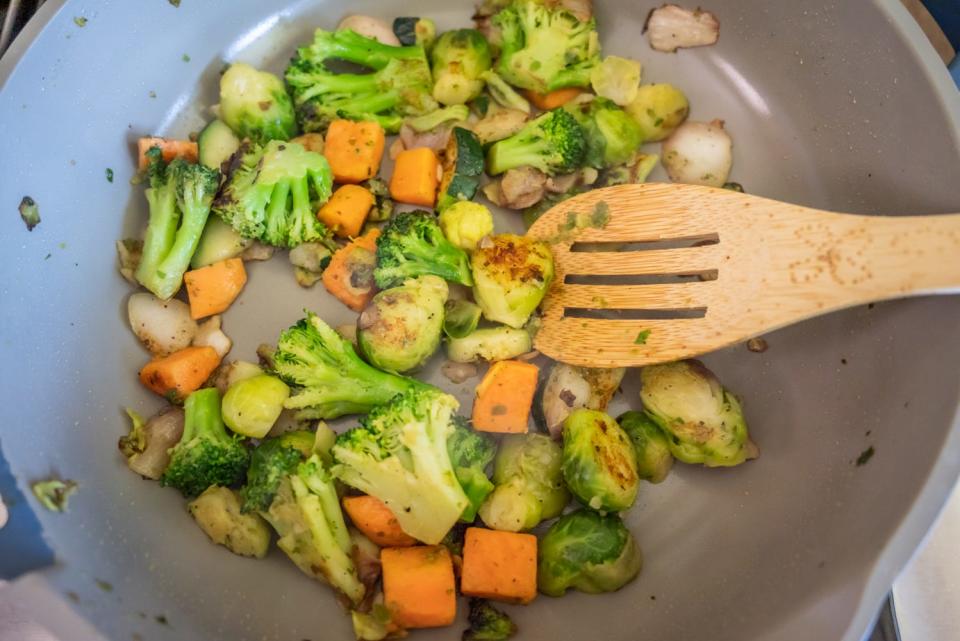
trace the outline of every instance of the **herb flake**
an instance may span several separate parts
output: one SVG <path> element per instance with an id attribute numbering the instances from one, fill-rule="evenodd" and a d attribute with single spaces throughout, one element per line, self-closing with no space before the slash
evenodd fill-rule
<path id="1" fill-rule="evenodd" d="M 28 231 L 32 231 L 41 221 L 38 205 L 32 197 L 24 195 L 18 208 L 21 217 Z"/>
<path id="2" fill-rule="evenodd" d="M 191 58 L 188 54 L 184 53 L 181 58 L 183 62 L 188 63 L 191 61 Z"/>
<path id="3" fill-rule="evenodd" d="M 106 179 L 108 182 L 113 183 L 114 181 L 114 172 L 111 167 L 110 169 L 109 167 L 105 169 L 105 173 Z"/>
<path id="4" fill-rule="evenodd" d="M 73 22 L 79 27 L 81 28 L 85 27 L 88 21 L 86 17 L 81 16 L 77 16 L 73 18 Z"/>
<path id="5" fill-rule="evenodd" d="M 651 329 L 646 329 L 639 332 L 634 340 L 634 344 L 642 345 L 646 343 L 651 333 Z"/>
<path id="6" fill-rule="evenodd" d="M 868 463 L 875 454 L 875 450 L 873 446 L 870 446 L 859 455 L 855 463 L 858 468 Z"/>

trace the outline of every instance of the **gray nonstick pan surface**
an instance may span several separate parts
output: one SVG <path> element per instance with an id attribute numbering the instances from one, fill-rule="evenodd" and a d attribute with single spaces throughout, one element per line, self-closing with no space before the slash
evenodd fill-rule
<path id="1" fill-rule="evenodd" d="M 0 385 L 0 443 L 22 488 L 54 472 L 80 482 L 67 515 L 39 512 L 45 535 L 60 562 L 46 573 L 57 589 L 77 594 L 76 609 L 111 639 L 331 639 L 352 639 L 350 625 L 328 589 L 308 580 L 276 550 L 264 561 L 245 560 L 211 544 L 192 522 L 178 493 L 132 476 L 115 447 L 126 426 L 123 405 L 149 414 L 162 403 L 135 380 L 147 356 L 127 327 L 124 303 L 130 289 L 115 270 L 114 240 L 139 233 L 147 212 L 141 188 L 132 186 L 135 138 L 147 134 L 184 136 L 208 119 L 223 61 L 241 60 L 277 71 L 317 25 L 332 28 L 346 13 L 431 16 L 442 28 L 467 24 L 473 7 L 466 2 L 324 1 L 265 3 L 254 0 L 112 1 L 49 1 L 0 62 Z M 760 459 L 727 471 L 679 465 L 662 486 L 645 485 L 628 522 L 643 550 L 646 565 L 639 579 L 615 595 L 538 598 L 531 607 L 510 607 L 523 639 L 578 640 L 853 641 L 862 637 L 890 584 L 930 526 L 960 471 L 960 298 L 941 297 L 884 303 L 829 315 L 767 336 L 770 350 L 756 354 L 739 345 L 704 359 L 744 401 L 752 435 L 763 451 Z M 653 52 L 639 32 L 653 2 L 598 0 L 597 10 L 605 51 L 643 60 L 645 82 L 672 81 L 689 94 L 694 120 L 723 119 L 735 142 L 734 178 L 751 193 L 816 207 L 862 213 L 947 213 L 960 206 L 960 99 L 946 72 L 910 17 L 895 0 L 819 1 L 712 0 L 704 5 L 722 21 L 718 45 L 669 55 Z M 254 349 L 312 309 L 336 326 L 353 315 L 319 288 L 301 290 L 283 257 L 251 266 L 246 290 L 223 319 L 237 358 L 254 359 Z M 15 210 L 25 194 L 38 202 L 43 222 L 28 233 Z M 630 372 L 611 412 L 638 406 L 636 372 Z M 413 634 L 424 641 L 459 638 L 457 628 Z M 517 216 L 503 212 L 497 226 L 522 230 Z M 468 408 L 474 381 L 454 388 Z M 874 456 L 858 467 L 858 456 L 872 446 Z M 443 385 L 437 361 L 427 373 Z"/>

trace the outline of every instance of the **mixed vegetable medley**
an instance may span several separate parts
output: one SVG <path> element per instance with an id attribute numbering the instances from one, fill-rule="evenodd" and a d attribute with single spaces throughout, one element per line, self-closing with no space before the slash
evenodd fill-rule
<path id="1" fill-rule="evenodd" d="M 640 147 L 663 140 L 664 163 L 672 180 L 724 186 L 730 172 L 732 143 L 721 122 L 687 123 L 688 99 L 670 84 L 641 84 L 641 63 L 611 55 L 604 57 L 589 0 L 487 0 L 477 9 L 476 26 L 439 33 L 429 18 L 399 17 L 390 24 L 356 15 L 297 49 L 282 78 L 237 61 L 222 72 L 215 117 L 193 141 L 145 137 L 140 142 L 140 170 L 150 215 L 144 236 L 117 242 L 121 275 L 141 290 L 128 297 L 129 325 L 153 357 L 138 371 L 141 383 L 168 403 L 148 420 L 128 409 L 132 428 L 118 443 L 131 471 L 182 492 L 190 513 L 210 539 L 239 555 L 262 558 L 273 541 L 306 575 L 330 586 L 351 618 L 358 639 L 375 640 L 454 623 L 459 593 L 470 598 L 468 639 L 506 639 L 517 627 L 491 601 L 529 605 L 539 593 L 557 598 L 570 589 L 593 593 L 617 591 L 641 572 L 641 550 L 620 516 L 634 505 L 641 483 L 662 483 L 675 460 L 712 467 L 737 465 L 757 455 L 737 399 L 697 360 L 650 366 L 640 370 L 642 396 L 618 419 L 604 412 L 627 372 L 550 364 L 531 350 L 538 308 L 555 276 L 549 245 L 497 230 L 485 199 L 531 221 L 558 201 L 591 188 L 644 181 L 659 159 Z M 355 323 L 333 328 L 314 311 L 258 349 L 259 363 L 227 359 L 232 346 L 220 318 L 243 290 L 251 261 L 267 259 L 284 248 L 300 286 L 321 285 L 358 315 Z M 665 5 L 650 16 L 650 39 L 661 51 L 715 42 L 719 24 L 710 13 Z M 444 377 L 459 385 L 481 374 L 471 407 L 461 407 L 454 396 L 415 377 L 417 372 L 442 348 Z M 324 421 L 350 416 L 348 429 L 335 430 Z M 392 171 L 380 170 L 384 154 L 393 159 Z"/>

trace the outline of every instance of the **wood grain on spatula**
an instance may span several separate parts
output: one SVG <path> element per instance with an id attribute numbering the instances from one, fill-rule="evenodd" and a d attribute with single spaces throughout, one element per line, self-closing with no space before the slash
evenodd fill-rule
<path id="1" fill-rule="evenodd" d="M 593 367 L 635 366 L 675 360 L 708 352 L 814 316 L 865 302 L 923 294 L 960 293 L 960 214 L 929 216 L 866 216 L 822 211 L 722 189 L 690 185 L 652 183 L 619 186 L 591 191 L 558 204 L 536 221 L 527 234 L 551 244 L 557 273 L 543 305 L 542 325 L 534 339 L 535 348 L 558 361 Z"/>

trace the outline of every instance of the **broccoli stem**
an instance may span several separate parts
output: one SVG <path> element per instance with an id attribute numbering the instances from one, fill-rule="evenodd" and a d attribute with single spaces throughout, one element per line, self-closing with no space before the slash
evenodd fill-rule
<path id="1" fill-rule="evenodd" d="M 174 292 L 178 289 L 183 275 L 189 267 L 190 261 L 197 247 L 210 212 L 209 199 L 205 207 L 201 201 L 202 195 L 191 191 L 189 201 L 181 203 L 181 209 L 183 213 L 180 226 L 175 239 L 167 254 L 156 270 L 158 275 L 164 282 L 164 291 L 170 291 Z"/>
<path id="2" fill-rule="evenodd" d="M 336 59 L 355 63 L 377 70 L 381 69 L 394 59 L 416 59 L 424 56 L 423 48 L 418 45 L 400 47 L 384 44 L 374 39 L 365 37 L 350 30 L 331 32 L 318 31 L 314 42 L 306 48 L 312 55 L 321 60 Z"/>
<path id="3" fill-rule="evenodd" d="M 158 274 L 159 267 L 174 241 L 180 219 L 180 214 L 176 207 L 175 189 L 172 180 L 162 185 L 148 188 L 146 194 L 149 210 L 149 221 L 145 236 L 141 260 L 135 274 L 137 280 L 159 297 L 168 298 L 172 293 L 166 296 L 161 295 L 169 286 Z"/>
<path id="4" fill-rule="evenodd" d="M 219 391 L 215 388 L 205 388 L 189 394 L 184 404 L 184 428 L 180 443 L 186 443 L 200 436 L 212 439 L 224 441 L 230 440 L 221 416 L 221 401 Z"/>

